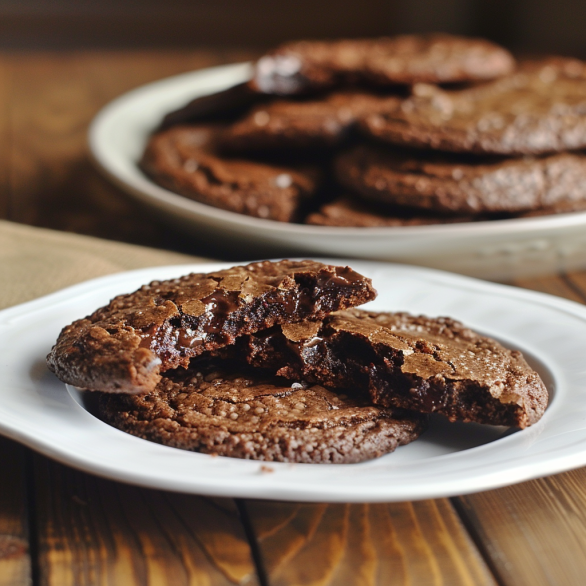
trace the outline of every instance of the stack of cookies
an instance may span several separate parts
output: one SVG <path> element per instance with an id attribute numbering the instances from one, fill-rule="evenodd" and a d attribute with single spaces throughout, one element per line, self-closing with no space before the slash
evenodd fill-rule
<path id="1" fill-rule="evenodd" d="M 425 428 L 428 413 L 438 413 L 455 420 L 522 427 L 535 423 L 545 411 L 548 398 L 545 385 L 517 351 L 508 350 L 495 341 L 475 333 L 453 319 L 417 317 L 402 313 L 376 313 L 355 308 L 377 296 L 370 280 L 349 268 L 310 261 L 260 262 L 146 285 L 134 293 L 118 296 L 106 306 L 64 328 L 48 357 L 49 368 L 64 382 L 95 392 L 97 414 L 106 422 L 133 435 L 173 447 L 217 455 L 272 461 L 319 463 L 354 463 L 382 455 L 416 439 Z"/>
<path id="2" fill-rule="evenodd" d="M 407 36 L 383 39 L 291 42 L 277 48 L 258 60 L 252 80 L 215 95 L 199 98 L 167 116 L 148 143 L 140 166 L 157 183 L 184 196 L 223 209 L 277 221 L 336 226 L 393 226 L 490 220 L 586 210 L 586 159 L 580 149 L 586 148 L 586 66 L 579 60 L 562 58 L 516 61 L 508 51 L 488 41 L 443 35 Z"/>

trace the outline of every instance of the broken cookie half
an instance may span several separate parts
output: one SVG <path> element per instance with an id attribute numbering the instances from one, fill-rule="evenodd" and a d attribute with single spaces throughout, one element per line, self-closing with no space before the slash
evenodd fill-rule
<path id="1" fill-rule="evenodd" d="M 372 300 L 376 294 L 370 280 L 347 267 L 328 265 L 313 261 L 298 261 L 284 260 L 276 262 L 264 261 L 213 272 L 193 274 L 166 281 L 155 281 L 132 293 L 118 296 L 106 306 L 64 328 L 47 358 L 48 366 L 62 381 L 84 389 L 112 392 L 141 393 L 151 391 L 157 386 L 163 372 L 180 367 L 187 367 L 191 359 L 205 352 L 233 344 L 239 336 L 252 333 L 278 324 L 323 319 L 332 311 L 348 308 Z"/>
<path id="2" fill-rule="evenodd" d="M 451 318 L 431 318 L 400 313 L 378 313 L 352 309 L 331 314 L 324 321 L 278 326 L 241 339 L 234 352 L 255 366 L 269 369 L 280 376 L 295 380 L 301 378 L 333 388 L 356 388 L 378 405 L 407 409 L 423 413 L 441 413 L 453 421 L 457 420 L 525 428 L 534 423 L 543 415 L 548 401 L 547 389 L 539 376 L 527 363 L 520 352 L 506 348 L 494 340 L 476 333 Z"/>

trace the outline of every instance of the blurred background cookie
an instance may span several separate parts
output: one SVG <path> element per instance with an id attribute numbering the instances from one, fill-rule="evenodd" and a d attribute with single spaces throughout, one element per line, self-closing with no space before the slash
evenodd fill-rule
<path id="1" fill-rule="evenodd" d="M 480 218 L 473 216 L 462 216 L 450 215 L 440 216 L 409 208 L 403 208 L 396 206 L 386 206 L 366 201 L 362 201 L 350 195 L 346 195 L 323 205 L 316 211 L 309 214 L 304 222 L 308 224 L 326 226 L 349 227 L 384 227 L 419 226 L 448 223 L 459 223 L 473 221 Z"/>
<path id="2" fill-rule="evenodd" d="M 436 34 L 432 35 L 407 35 L 374 39 L 347 39 L 332 41 L 297 41 L 283 44 L 259 59 L 250 86 L 262 93 L 289 95 L 321 90 L 345 84 L 359 83 L 386 86 L 398 84 L 457 82 L 490 79 L 511 73 L 514 67 L 514 59 L 508 51 L 486 40 Z"/>
<path id="3" fill-rule="evenodd" d="M 292 380 L 299 378 L 337 389 L 350 387 L 371 398 L 374 404 L 406 409 L 424 413 L 440 413 L 452 420 L 473 421 L 486 424 L 528 427 L 541 419 L 548 402 L 548 392 L 538 373 L 531 368 L 520 352 L 505 347 L 493 339 L 474 332 L 458 321 L 445 317 L 416 316 L 403 312 L 375 312 L 355 308 L 332 313 L 321 322 L 308 322 L 279 326 L 241 338 L 237 347 L 225 348 L 235 357 L 245 358 L 251 365 L 267 369 Z"/>
<path id="4" fill-rule="evenodd" d="M 337 91 L 322 97 L 305 100 L 285 100 L 281 99 L 257 106 L 244 116 L 226 129 L 222 137 L 222 147 L 238 151 L 301 148 L 316 149 L 337 146 L 347 139 L 359 119 L 383 109 L 387 109 L 397 99 L 391 96 L 347 89 Z"/>
<path id="5" fill-rule="evenodd" d="M 495 158 L 450 155 L 428 151 L 401 150 L 362 145 L 338 157 L 335 165 L 337 178 L 345 186 L 369 200 L 441 213 L 468 214 L 528 211 L 568 203 L 586 202 L 586 158 L 583 153 L 561 153 L 543 157 Z"/>
<path id="6" fill-rule="evenodd" d="M 222 128 L 210 126 L 176 126 L 154 135 L 149 141 L 140 165 L 156 182 L 170 190 L 200 202 L 227 210 L 256 217 L 280 221 L 291 221 L 299 216 L 301 205 L 317 192 L 317 182 L 312 175 L 302 173 L 290 168 L 254 161 L 223 157 L 216 151 L 216 141 Z"/>
<path id="7" fill-rule="evenodd" d="M 400 104 L 392 105 L 387 112 L 374 114 L 365 118 L 363 128 L 368 135 L 393 144 L 455 152 L 512 155 L 537 154 L 584 148 L 586 144 L 586 81 L 581 63 L 577 60 L 545 59 L 541 63 L 534 61 L 523 64 L 511 75 L 485 84 L 457 90 L 446 90 L 427 84 L 414 86 L 414 95 Z"/>

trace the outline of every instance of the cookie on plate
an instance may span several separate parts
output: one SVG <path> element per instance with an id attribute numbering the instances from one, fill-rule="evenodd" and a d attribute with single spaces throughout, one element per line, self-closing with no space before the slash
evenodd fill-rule
<path id="1" fill-rule="evenodd" d="M 384 111 L 365 117 L 361 126 L 369 136 L 394 144 L 456 152 L 468 152 L 484 154 L 519 155 L 555 152 L 586 147 L 586 79 L 584 64 L 576 60 L 559 58 L 523 63 L 515 73 L 501 79 L 466 89 L 448 90 L 425 84 L 414 86 L 414 96 Z"/>
<path id="2" fill-rule="evenodd" d="M 419 226 L 476 221 L 481 218 L 474 216 L 434 215 L 410 209 L 380 207 L 368 202 L 363 202 L 351 197 L 342 197 L 321 206 L 317 211 L 309 214 L 304 223 L 313 225 L 341 227 L 386 227 Z"/>
<path id="3" fill-rule="evenodd" d="M 378 206 L 373 202 L 361 201 L 355 197 L 350 196 L 339 198 L 323 205 L 316 211 L 309 214 L 305 220 L 305 224 L 312 225 L 338 227 L 376 228 L 385 227 L 409 227 L 489 221 L 529 218 L 568 213 L 586 211 L 586 200 L 562 202 L 552 206 L 516 213 L 457 215 L 434 214 L 423 210 L 415 210 L 409 208 Z"/>
<path id="4" fill-rule="evenodd" d="M 374 404 L 426 413 L 441 413 L 450 419 L 525 428 L 539 420 L 547 406 L 548 392 L 540 377 L 527 363 L 520 352 L 506 348 L 494 340 L 471 331 L 459 322 L 449 318 L 431 318 L 400 313 L 379 313 L 352 309 L 331 314 L 322 322 L 309 322 L 279 326 L 242 339 L 233 351 L 234 355 L 244 357 L 252 365 L 269 369 L 276 374 L 294 380 L 302 379 L 334 388 L 350 387 L 369 395 Z"/>
<path id="5" fill-rule="evenodd" d="M 529 218 L 545 216 L 555 214 L 562 214 L 586 211 L 586 201 L 582 200 L 577 200 L 575 201 L 566 201 L 560 202 L 550 207 L 542 208 L 516 214 L 512 217 L 523 218 Z"/>
<path id="6" fill-rule="evenodd" d="M 165 115 L 159 128 L 164 129 L 175 125 L 216 122 L 231 122 L 243 115 L 256 103 L 266 101 L 267 97 L 252 90 L 248 83 L 241 83 L 221 91 L 197 97 L 192 100 L 182 107 Z"/>
<path id="7" fill-rule="evenodd" d="M 501 47 L 483 39 L 473 39 L 442 34 L 427 35 L 406 35 L 388 38 L 323 41 L 300 41 L 285 43 L 260 59 L 257 63 L 251 85 L 257 91 L 270 94 L 291 95 L 318 91 L 345 84 L 366 83 L 384 86 L 398 84 L 458 82 L 491 79 L 511 73 L 516 63 L 510 53 Z"/>
<path id="8" fill-rule="evenodd" d="M 306 100 L 278 100 L 260 105 L 254 108 L 245 116 L 227 128 L 222 137 L 222 146 L 237 151 L 295 148 L 307 148 L 312 149 L 340 144 L 347 136 L 359 118 L 388 107 L 394 98 L 356 90 L 336 91 L 323 97 Z"/>
<path id="9" fill-rule="evenodd" d="M 196 126 L 176 126 L 151 136 L 139 166 L 157 183 L 172 191 L 199 202 L 215 207 L 255 217 L 285 222 L 293 221 L 298 215 L 303 204 L 318 190 L 314 174 L 306 173 L 287 167 L 223 156 L 217 152 L 217 141 L 221 130 L 218 126 L 200 125 Z"/>
<path id="10" fill-rule="evenodd" d="M 361 145 L 339 156 L 336 163 L 336 176 L 343 185 L 369 200 L 442 213 L 469 214 L 530 211 L 535 209 L 550 208 L 558 204 L 586 201 L 586 156 L 581 153 L 561 153 L 548 156 L 513 158 L 483 158 L 457 155 L 390 149 L 381 147 Z"/>
<path id="11" fill-rule="evenodd" d="M 347 267 L 328 265 L 313 261 L 282 261 L 275 262 L 264 261 L 208 273 L 195 273 L 167 281 L 155 281 L 132 293 L 116 297 L 106 306 L 64 328 L 47 358 L 49 368 L 63 381 L 84 389 L 112 392 L 144 392 L 154 389 L 162 372 L 181 366 L 187 367 L 192 357 L 234 343 L 237 337 L 282 323 L 322 319 L 332 311 L 362 304 L 377 296 L 370 280 Z"/>
<path id="12" fill-rule="evenodd" d="M 133 435 L 172 447 L 222 456 L 271 461 L 310 463 L 352 463 L 378 457 L 416 439 L 425 427 L 425 417 L 371 405 L 362 398 L 332 392 L 321 386 L 289 381 L 269 376 L 265 373 L 249 370 L 237 371 L 229 363 L 201 367 L 196 363 L 188 369 L 165 374 L 153 392 L 142 395 L 100 395 L 98 402 L 98 415 L 109 424 Z"/>

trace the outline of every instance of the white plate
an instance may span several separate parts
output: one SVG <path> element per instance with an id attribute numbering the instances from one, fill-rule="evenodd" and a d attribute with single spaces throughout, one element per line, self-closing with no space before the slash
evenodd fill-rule
<path id="1" fill-rule="evenodd" d="M 172 278 L 190 271 L 213 270 L 227 265 L 186 266 L 145 269 L 94 280 L 0 313 L 0 432 L 68 465 L 113 479 L 150 487 L 210 495 L 308 501 L 400 501 L 454 495 L 490 489 L 586 464 L 586 308 L 558 298 L 425 269 L 378 263 L 352 262 L 353 268 L 373 278 L 380 295 L 369 307 L 380 310 L 404 310 L 419 314 L 452 316 L 514 348 L 520 348 L 543 377 L 552 398 L 543 419 L 527 430 L 512 432 L 504 428 L 467 424 L 447 424 L 441 417 L 433 418 L 430 429 L 417 441 L 379 459 L 353 465 L 269 464 L 273 472 L 262 472 L 262 463 L 193 453 L 158 445 L 123 433 L 94 418 L 82 406 L 78 396 L 72 394 L 46 369 L 45 358 L 62 326 L 106 303 L 113 295 L 132 291 L 149 280 Z"/>
<path id="2" fill-rule="evenodd" d="M 137 165 L 149 134 L 160 122 L 164 114 L 181 106 L 194 97 L 221 90 L 248 79 L 252 70 L 249 64 L 238 64 L 202 70 L 170 78 L 138 88 L 113 101 L 100 112 L 91 125 L 89 136 L 90 150 L 96 163 L 113 182 L 145 204 L 153 208 L 189 233 L 224 242 L 245 243 L 250 255 L 272 256 L 310 253 L 402 262 L 439 268 L 485 278 L 501 280 L 586 267 L 586 212 L 537 218 L 445 225 L 385 228 L 342 228 L 287 224 L 245 216 L 198 203 L 173 193 L 155 184 L 142 174 Z"/>

